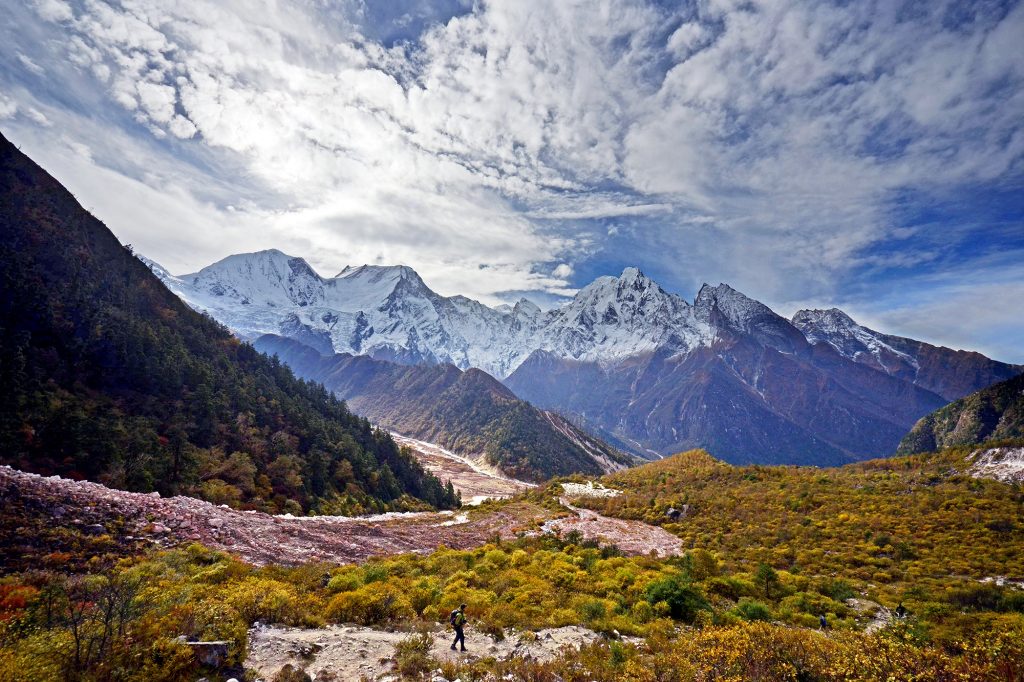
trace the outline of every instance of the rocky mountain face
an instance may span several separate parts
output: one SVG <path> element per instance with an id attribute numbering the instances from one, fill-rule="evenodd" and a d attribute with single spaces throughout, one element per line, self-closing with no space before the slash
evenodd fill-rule
<path id="1" fill-rule="evenodd" d="M 541 406 L 556 406 L 584 416 L 614 433 L 628 437 L 643 448 L 666 454 L 701 445 L 727 461 L 832 465 L 872 455 L 892 453 L 907 423 L 943 402 L 942 398 L 903 380 L 846 359 L 828 344 L 811 345 L 791 323 L 727 287 L 703 288 L 692 309 L 695 317 L 715 330 L 707 344 L 682 353 L 669 346 L 612 364 L 568 360 L 542 350 L 532 355 L 505 381 L 518 395 Z"/>
<path id="2" fill-rule="evenodd" d="M 301 376 L 321 383 L 345 401 L 352 410 L 387 428 L 440 445 L 459 454 L 485 462 L 514 477 L 536 481 L 573 473 L 602 474 L 634 464 L 634 459 L 579 430 L 557 413 L 540 410 L 517 398 L 506 386 L 481 370 L 473 368 L 463 371 L 450 364 L 408 365 L 348 354 L 325 355 L 292 339 L 267 334 L 254 341 L 257 350 L 279 358 Z"/>
<path id="3" fill-rule="evenodd" d="M 228 258 L 192 275 L 162 277 L 169 287 L 198 309 L 205 310 L 247 339 L 267 332 L 296 339 L 325 354 L 332 350 L 405 364 L 451 364 L 460 369 L 479 368 L 501 379 L 517 396 L 544 409 L 554 410 L 648 457 L 703 446 L 729 462 L 833 464 L 892 453 L 902 437 L 918 418 L 950 401 L 1024 370 L 983 356 L 883 334 L 859 325 L 839 310 L 802 310 L 790 321 L 725 284 L 702 286 L 692 304 L 663 288 L 635 268 L 626 268 L 619 277 L 599 277 L 563 306 L 544 312 L 527 301 L 494 309 L 462 297 L 445 298 L 431 291 L 411 269 L 402 266 L 345 268 L 334 279 L 317 277 L 302 260 L 273 251 Z"/>
<path id="4" fill-rule="evenodd" d="M 966 445 L 977 445 L 990 440 L 1024 438 L 1024 373 L 1013 378 L 990 386 L 951 403 L 921 418 L 899 444 L 898 453 L 905 454 L 936 451 L 946 447 Z"/>

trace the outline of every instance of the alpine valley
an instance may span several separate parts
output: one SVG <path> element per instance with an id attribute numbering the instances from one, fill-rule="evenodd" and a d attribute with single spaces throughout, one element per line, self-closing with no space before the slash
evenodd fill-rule
<path id="1" fill-rule="evenodd" d="M 368 371 L 352 355 L 388 363 L 373 373 L 395 374 L 397 365 L 455 366 L 439 373 L 464 382 L 457 370 L 481 370 L 501 380 L 510 392 L 502 400 L 520 399 L 554 413 L 620 447 L 651 459 L 699 446 L 730 463 L 834 465 L 891 454 L 919 418 L 970 393 L 1019 374 L 1024 368 L 980 355 L 881 333 L 860 325 L 840 310 L 800 310 L 789 320 L 725 284 L 702 286 L 692 303 L 666 290 L 635 268 L 594 280 L 565 305 L 546 311 L 527 300 L 492 308 L 462 296 L 437 295 L 409 266 L 347 266 L 334 277 L 321 277 L 305 260 L 272 250 L 230 256 L 193 274 L 174 276 L 154 261 L 145 261 L 166 286 L 193 308 L 209 314 L 247 341 L 271 335 L 303 344 L 308 352 L 269 338 L 259 342 L 266 351 L 280 354 L 300 375 L 323 382 L 371 418 L 389 422 L 384 395 L 392 380 L 354 381 L 352 375 Z M 415 433 L 433 429 L 432 435 L 458 446 L 457 430 L 436 429 L 432 407 L 421 414 Z M 435 401 L 437 392 L 425 380 L 422 393 L 409 399 Z M 504 393 L 499 386 L 478 376 L 492 396 Z M 488 446 L 472 441 L 463 449 L 477 455 Z M 409 420 L 410 410 L 390 411 Z M 561 471 L 541 466 L 540 473 Z"/>

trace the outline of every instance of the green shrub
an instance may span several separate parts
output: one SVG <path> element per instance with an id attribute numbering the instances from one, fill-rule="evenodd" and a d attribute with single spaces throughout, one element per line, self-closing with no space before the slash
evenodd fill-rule
<path id="1" fill-rule="evenodd" d="M 763 603 L 745 598 L 735 607 L 734 612 L 746 621 L 772 621 L 772 613 L 769 607 Z"/>
<path id="2" fill-rule="evenodd" d="M 654 606 L 662 602 L 668 606 L 670 616 L 674 619 L 689 623 L 693 622 L 698 612 L 702 610 L 710 610 L 710 606 L 699 588 L 692 585 L 683 576 L 671 576 L 649 583 L 645 591 L 645 599 Z"/>
<path id="3" fill-rule="evenodd" d="M 581 615 L 584 620 L 588 622 L 592 622 L 605 617 L 606 613 L 606 608 L 604 603 L 599 600 L 591 600 L 583 603 L 579 609 Z"/>

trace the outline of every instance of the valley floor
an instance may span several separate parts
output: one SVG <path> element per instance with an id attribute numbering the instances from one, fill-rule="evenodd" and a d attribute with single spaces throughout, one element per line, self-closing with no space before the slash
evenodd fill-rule
<path id="1" fill-rule="evenodd" d="M 420 463 L 443 482 L 450 480 L 457 491 L 461 494 L 464 504 L 477 504 L 486 499 L 501 499 L 535 486 L 534 484 L 507 477 L 497 470 L 451 452 L 435 444 L 411 438 L 392 432 L 391 436 L 400 445 L 409 448 Z"/>

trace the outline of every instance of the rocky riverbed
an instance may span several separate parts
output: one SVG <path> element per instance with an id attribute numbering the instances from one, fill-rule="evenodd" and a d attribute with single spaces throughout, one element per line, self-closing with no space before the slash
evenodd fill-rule
<path id="1" fill-rule="evenodd" d="M 442 545 L 459 549 L 479 546 L 496 537 L 509 540 L 519 535 L 578 530 L 583 537 L 616 544 L 627 553 L 678 553 L 679 540 L 663 530 L 638 522 L 606 518 L 593 512 L 571 508 L 561 515 L 520 499 L 468 511 L 387 514 L 370 517 L 311 516 L 307 517 L 275 516 L 253 511 L 241 511 L 182 496 L 163 498 L 156 493 L 134 493 L 112 489 L 96 483 L 35 475 L 3 466 L 0 470 L 0 505 L 10 519 L 19 514 L 45 518 L 50 527 L 64 527 L 89 536 L 110 536 L 115 544 L 129 549 L 149 546 L 170 547 L 196 542 L 229 552 L 253 564 L 299 564 L 314 561 L 341 563 L 365 561 L 369 557 L 414 552 L 429 552 Z M 8 545 L 9 551 L 29 557 L 38 552 L 33 535 L 14 527 Z"/>

